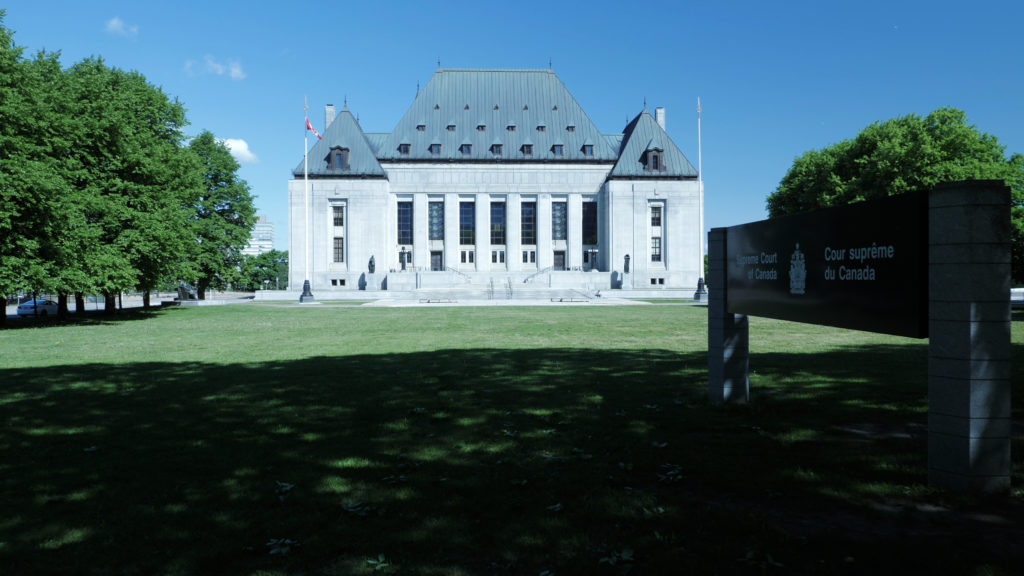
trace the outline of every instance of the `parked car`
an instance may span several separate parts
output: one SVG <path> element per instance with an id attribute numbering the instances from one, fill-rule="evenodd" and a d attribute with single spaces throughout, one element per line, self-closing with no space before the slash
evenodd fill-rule
<path id="1" fill-rule="evenodd" d="M 39 316 L 56 315 L 58 312 L 58 304 L 51 300 L 38 299 L 36 300 L 30 300 L 19 305 L 17 309 L 18 316 L 23 317 L 36 315 L 37 311 Z"/>

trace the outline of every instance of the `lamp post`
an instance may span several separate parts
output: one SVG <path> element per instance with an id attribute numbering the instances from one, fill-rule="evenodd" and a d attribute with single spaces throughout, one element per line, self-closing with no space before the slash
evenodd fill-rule
<path id="1" fill-rule="evenodd" d="M 701 149 L 701 110 L 700 99 L 698 98 L 697 106 L 698 124 L 698 222 L 699 226 L 698 233 L 698 284 L 693 299 L 698 302 L 707 302 L 708 296 L 704 281 L 704 248 L 703 244 L 704 236 L 704 211 L 703 207 L 704 195 Z"/>
<path id="2" fill-rule="evenodd" d="M 307 129 L 304 136 L 304 241 L 305 245 L 304 256 L 304 274 L 303 291 L 299 298 L 300 303 L 314 302 L 315 299 L 311 291 L 310 274 L 310 229 L 309 214 L 310 210 L 309 203 L 308 158 L 308 133 L 310 126 L 308 118 L 308 103 L 304 100 L 304 111 Z"/>

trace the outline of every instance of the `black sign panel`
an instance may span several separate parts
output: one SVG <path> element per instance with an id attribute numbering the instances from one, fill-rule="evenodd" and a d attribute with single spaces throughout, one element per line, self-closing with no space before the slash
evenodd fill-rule
<path id="1" fill-rule="evenodd" d="M 726 307 L 729 312 L 921 338 L 927 337 L 927 192 L 919 192 L 726 228 Z"/>

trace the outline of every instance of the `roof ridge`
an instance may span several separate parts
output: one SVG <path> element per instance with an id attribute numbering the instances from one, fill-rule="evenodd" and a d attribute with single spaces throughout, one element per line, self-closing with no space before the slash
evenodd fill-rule
<path id="1" fill-rule="evenodd" d="M 541 73 L 554 74 L 553 70 L 548 69 L 516 68 L 439 68 L 436 72 L 503 72 L 501 73 L 516 72 Z"/>

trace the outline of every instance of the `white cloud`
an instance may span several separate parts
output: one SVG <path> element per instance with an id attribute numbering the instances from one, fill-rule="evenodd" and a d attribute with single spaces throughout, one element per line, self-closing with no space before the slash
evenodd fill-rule
<path id="1" fill-rule="evenodd" d="M 115 17 L 108 21 L 105 28 L 106 32 L 112 34 L 132 38 L 136 37 L 140 28 L 136 25 L 126 25 L 126 23 L 118 17 Z"/>
<path id="2" fill-rule="evenodd" d="M 240 62 L 233 60 L 228 60 L 226 64 L 219 62 L 211 55 L 206 55 L 204 60 L 205 62 L 205 69 L 207 73 L 221 76 L 227 73 L 231 79 L 238 80 L 244 79 L 246 75 L 241 66 Z M 191 68 L 187 67 L 187 70 Z"/>
<path id="3" fill-rule="evenodd" d="M 184 71 L 187 75 L 191 77 L 195 75 L 194 69 L 195 61 L 191 60 L 187 60 L 184 65 Z"/>
<path id="4" fill-rule="evenodd" d="M 247 76 L 242 69 L 240 63 L 236 61 L 229 61 L 229 73 L 231 78 L 237 80 L 243 79 Z"/>
<path id="5" fill-rule="evenodd" d="M 257 163 L 259 160 L 257 156 L 249 150 L 249 145 L 245 140 L 239 139 L 224 139 L 220 141 L 225 144 L 230 150 L 232 155 L 240 164 Z"/>

